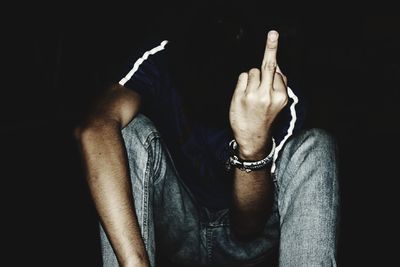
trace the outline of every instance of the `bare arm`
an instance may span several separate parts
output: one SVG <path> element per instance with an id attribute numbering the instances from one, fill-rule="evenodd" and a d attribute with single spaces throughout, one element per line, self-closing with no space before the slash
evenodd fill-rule
<path id="1" fill-rule="evenodd" d="M 274 120 L 287 103 L 287 81 L 277 65 L 276 58 L 278 43 L 278 33 L 272 30 L 268 36 L 264 57 L 261 70 L 252 69 L 247 73 L 241 73 L 231 102 L 230 113 L 230 120 L 233 133 L 239 147 L 238 156 L 243 159 L 253 161 L 262 159 L 269 153 L 271 145 L 271 128 Z M 273 200 L 271 175 L 269 169 L 253 171 L 249 173 L 236 169 L 234 173 L 233 202 L 231 217 L 233 230 L 237 237 L 241 239 L 248 239 L 261 232 L 270 214 Z"/>
<path id="2" fill-rule="evenodd" d="M 121 266 L 149 266 L 149 262 L 136 217 L 130 183 L 126 153 L 121 133 L 121 129 L 131 121 L 138 112 L 140 104 L 140 95 L 119 85 L 114 85 L 98 99 L 86 120 L 75 132 L 80 145 L 88 185 L 102 224 L 112 245 Z"/>
<path id="3" fill-rule="evenodd" d="M 262 231 L 265 224 L 271 212 L 273 200 L 272 184 L 270 172 L 270 168 L 266 169 L 248 172 L 237 169 L 234 170 L 233 197 L 233 203 L 231 216 L 233 231 L 238 239 L 250 239 Z M 239 152 L 239 157 L 245 160 L 253 161 L 265 158 L 267 154 L 267 148 L 265 151 L 246 156 Z"/>

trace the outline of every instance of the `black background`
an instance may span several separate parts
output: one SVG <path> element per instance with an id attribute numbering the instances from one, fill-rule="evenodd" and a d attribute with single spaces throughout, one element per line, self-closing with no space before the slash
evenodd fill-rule
<path id="1" fill-rule="evenodd" d="M 179 29 L 190 16 L 191 9 L 171 4 L 156 5 L 132 3 L 128 6 L 77 7 L 65 6 L 40 8 L 16 7 L 9 19 L 3 23 L 2 44 L 3 85 L 0 97 L 0 122 L 2 214 L 2 241 L 5 260 L 11 262 L 10 266 L 23 266 L 22 262 L 42 266 L 99 266 L 99 257 L 96 218 L 82 173 L 78 151 L 72 133 L 73 128 L 81 118 L 92 98 L 103 90 L 109 73 L 121 63 L 128 50 L 148 34 L 162 34 L 172 28 Z M 400 18 L 389 8 L 353 8 L 323 4 L 310 7 L 299 5 L 295 7 L 251 1 L 244 3 L 242 14 L 266 31 L 272 27 L 281 33 L 280 53 L 287 64 L 289 79 L 297 79 L 308 100 L 309 108 L 306 126 L 325 128 L 336 136 L 340 151 L 341 191 L 342 203 L 338 260 L 339 266 L 387 266 L 397 255 L 397 214 L 398 191 L 396 187 L 400 130 L 398 106 L 400 70 L 399 56 L 400 40 Z M 216 7 L 210 1 L 200 2 L 211 10 Z"/>

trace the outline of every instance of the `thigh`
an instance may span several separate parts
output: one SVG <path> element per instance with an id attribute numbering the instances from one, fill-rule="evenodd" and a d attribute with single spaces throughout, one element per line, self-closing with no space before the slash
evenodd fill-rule
<path id="1" fill-rule="evenodd" d="M 167 259 L 173 262 L 181 264 L 189 264 L 202 261 L 203 255 L 200 237 L 199 211 L 200 207 L 196 200 L 182 180 L 174 166 L 173 161 L 165 145 L 163 145 L 161 155 L 163 158 L 159 175 L 164 178 L 159 178 L 154 184 L 154 218 L 157 252 L 160 258 Z"/>
<path id="2" fill-rule="evenodd" d="M 287 266 L 336 266 L 336 246 L 339 200 L 338 189 L 337 148 L 334 138 L 325 131 L 316 129 L 302 131 L 288 140 L 284 147 L 277 164 L 276 179 L 279 186 L 279 207 L 281 231 L 280 254 L 280 264 Z"/>
<path id="3" fill-rule="evenodd" d="M 172 156 L 157 129 L 149 119 L 142 115 L 138 115 L 123 131 L 123 135 L 127 149 L 133 190 L 139 192 L 135 198 L 135 204 L 143 224 L 143 235 L 152 234 L 145 231 L 151 231 L 151 225 L 154 226 L 155 249 L 157 258 L 166 258 L 176 261 L 201 261 L 199 232 L 198 205 L 195 199 L 180 177 L 175 167 Z"/>

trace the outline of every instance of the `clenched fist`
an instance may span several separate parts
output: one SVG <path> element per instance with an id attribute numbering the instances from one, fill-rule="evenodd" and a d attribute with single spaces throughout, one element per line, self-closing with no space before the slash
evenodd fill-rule
<path id="1" fill-rule="evenodd" d="M 278 40 L 279 34 L 275 31 L 269 31 L 264 56 L 262 63 L 261 70 L 254 68 L 247 73 L 240 74 L 230 105 L 229 117 L 234 136 L 239 147 L 239 155 L 242 159 L 253 160 L 259 160 L 266 156 L 269 152 L 267 150 L 271 141 L 271 127 L 274 120 L 288 102 L 287 85 L 287 78 L 283 75 L 278 66 L 276 58 L 278 45 Z"/>

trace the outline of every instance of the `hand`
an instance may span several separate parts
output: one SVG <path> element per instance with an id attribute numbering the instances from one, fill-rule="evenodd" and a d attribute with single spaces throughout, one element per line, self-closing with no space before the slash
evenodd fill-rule
<path id="1" fill-rule="evenodd" d="M 275 31 L 269 31 L 264 56 L 262 63 L 261 70 L 254 68 L 247 73 L 240 74 L 231 102 L 230 107 L 229 117 L 235 140 L 238 144 L 239 148 L 239 155 L 244 159 L 258 160 L 268 154 L 267 148 L 271 140 L 271 127 L 274 120 L 288 102 L 287 87 L 287 78 L 283 75 L 278 66 L 276 58 L 279 34 Z"/>

